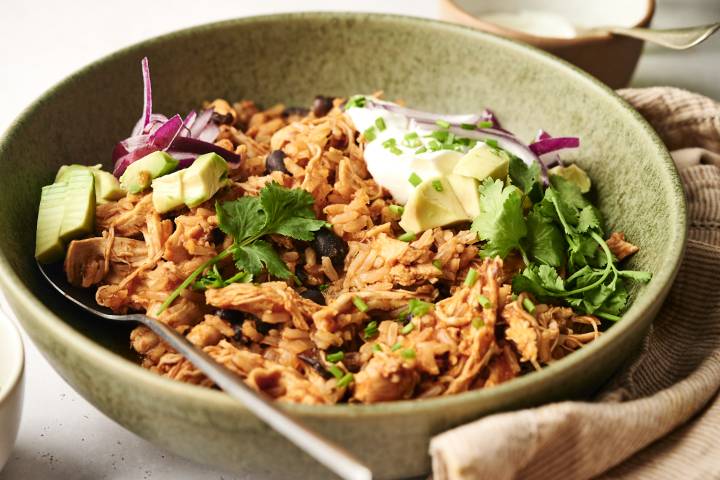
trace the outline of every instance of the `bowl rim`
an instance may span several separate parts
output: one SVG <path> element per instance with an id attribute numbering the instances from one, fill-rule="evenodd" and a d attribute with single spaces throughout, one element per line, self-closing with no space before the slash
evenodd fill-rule
<path id="1" fill-rule="evenodd" d="M 509 48 L 559 69 L 599 95 L 612 97 L 618 112 L 627 116 L 627 121 L 633 121 L 655 147 L 664 172 L 663 183 L 679 202 L 671 204 L 677 216 L 670 250 L 652 281 L 643 287 L 643 296 L 635 300 L 624 316 L 624 320 L 615 324 L 597 340 L 568 356 L 540 370 L 487 389 L 478 389 L 449 396 L 361 405 L 350 404 L 308 405 L 280 402 L 281 407 L 290 413 L 309 418 L 327 418 L 340 417 L 365 418 L 389 415 L 414 415 L 483 401 L 493 397 L 519 397 L 526 388 L 541 383 L 550 376 L 561 375 L 574 368 L 575 363 L 589 360 L 606 345 L 637 327 L 644 315 L 655 315 L 656 299 L 667 295 L 683 256 L 687 232 L 687 215 L 685 199 L 678 171 L 667 150 L 655 131 L 639 113 L 607 86 L 579 68 L 533 46 L 454 23 L 404 15 L 352 12 L 296 12 L 242 17 L 203 24 L 174 31 L 138 42 L 101 57 L 58 82 L 23 110 L 0 137 L 0 156 L 28 115 L 51 100 L 55 92 L 103 64 L 128 54 L 138 54 L 143 49 L 179 37 L 193 36 L 208 30 L 266 22 L 299 22 L 311 20 L 367 20 L 392 24 L 404 23 L 431 31 L 450 32 Z M 21 303 L 25 312 L 34 319 L 37 327 L 54 332 L 55 339 L 65 348 L 77 349 L 100 369 L 114 372 L 160 393 L 214 409 L 235 409 L 249 413 L 242 404 L 220 391 L 172 380 L 145 369 L 136 363 L 106 348 L 73 328 L 40 301 L 30 289 L 26 287 L 12 268 L 4 251 L 0 250 L 0 289 L 14 302 Z"/>
<path id="2" fill-rule="evenodd" d="M 17 346 L 15 355 L 13 355 L 15 364 L 6 380 L 3 380 L 0 386 L 0 407 L 2 407 L 6 400 L 11 397 L 17 386 L 20 383 L 23 376 L 25 363 L 25 352 L 23 342 L 18 327 L 12 319 L 10 314 L 4 311 L 0 311 L 0 333 L 6 333 L 9 338 L 3 339 L 0 343 L 7 344 L 13 343 Z"/>
<path id="3" fill-rule="evenodd" d="M 441 0 L 441 9 L 446 9 L 449 14 L 463 24 L 491 33 L 522 41 L 543 49 L 551 48 L 580 46 L 606 42 L 613 38 L 612 33 L 588 34 L 581 34 L 570 38 L 535 35 L 487 21 L 469 12 L 455 0 Z M 627 28 L 648 27 L 654 15 L 656 7 L 656 0 L 646 0 L 646 8 L 644 16 L 637 22 Z"/>

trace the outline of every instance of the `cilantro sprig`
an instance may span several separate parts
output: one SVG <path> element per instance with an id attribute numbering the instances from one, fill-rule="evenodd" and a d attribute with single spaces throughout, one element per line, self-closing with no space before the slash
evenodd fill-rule
<path id="1" fill-rule="evenodd" d="M 486 179 L 479 188 L 480 213 L 474 220 L 471 227 L 485 243 L 479 252 L 482 257 L 506 256 L 514 250 L 520 253 L 526 265 L 525 269 L 512 280 L 514 293 L 530 292 L 540 301 L 562 301 L 578 311 L 614 321 L 618 320 L 627 303 L 628 297 L 627 280 L 646 282 L 651 279 L 651 273 L 620 269 L 606 242 L 600 212 L 582 193 L 575 184 L 559 176 L 550 176 L 550 183 L 545 189 L 541 182 L 540 166 L 536 164 L 528 166 L 517 157 L 511 156 L 509 168 L 510 186 L 499 180 Z"/>
<path id="2" fill-rule="evenodd" d="M 245 196 L 233 201 L 223 202 L 215 202 L 219 228 L 225 233 L 233 238 L 233 244 L 219 254 L 205 262 L 189 275 L 183 283 L 174 290 L 160 307 L 158 315 L 168 307 L 182 292 L 196 281 L 197 277 L 210 270 L 199 282 L 198 288 L 219 288 L 235 281 L 249 281 L 249 276 L 256 276 L 264 270 L 276 277 L 287 280 L 292 274 L 270 243 L 261 238 L 267 235 L 278 234 L 299 240 L 312 241 L 315 233 L 327 223 L 316 218 L 313 209 L 314 199 L 307 191 L 300 189 L 287 189 L 274 182 L 262 188 L 259 196 Z M 218 262 L 232 255 L 239 273 L 227 280 L 223 280 L 215 266 Z"/>

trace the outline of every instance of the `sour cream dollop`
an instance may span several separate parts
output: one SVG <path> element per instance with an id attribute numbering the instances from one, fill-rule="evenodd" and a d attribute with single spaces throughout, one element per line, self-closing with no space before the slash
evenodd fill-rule
<path id="1" fill-rule="evenodd" d="M 436 140 L 429 136 L 432 132 L 439 130 L 440 126 L 420 125 L 402 114 L 379 108 L 351 107 L 345 111 L 359 132 L 371 131 L 375 138 L 366 140 L 364 155 L 368 170 L 376 182 L 387 189 L 398 203 L 405 204 L 409 199 L 415 187 L 409 180 L 413 174 L 423 180 L 450 174 L 460 158 L 466 154 L 470 147 L 456 150 L 443 148 L 434 150 L 430 147 L 437 144 Z"/>

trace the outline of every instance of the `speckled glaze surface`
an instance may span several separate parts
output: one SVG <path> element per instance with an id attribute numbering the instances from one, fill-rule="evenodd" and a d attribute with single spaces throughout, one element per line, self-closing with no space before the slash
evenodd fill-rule
<path id="1" fill-rule="evenodd" d="M 0 195 L 6 224 L 0 233 L 0 283 L 23 326 L 61 375 L 99 409 L 137 434 L 189 458 L 262 478 L 324 478 L 329 474 L 221 392 L 169 381 L 137 366 L 128 346 L 129 328 L 89 317 L 73 308 L 42 282 L 33 259 L 35 218 L 41 185 L 51 182 L 58 166 L 64 163 L 108 163 L 113 144 L 128 133 L 142 109 L 139 59 L 147 54 L 151 62 L 156 112 L 183 112 L 209 98 L 251 98 L 263 103 L 308 104 L 315 94 L 342 95 L 384 89 L 388 98 L 403 98 L 411 105 L 443 112 L 468 112 L 491 106 L 508 127 L 527 139 L 540 127 L 555 134 L 575 134 L 583 138 L 577 161 L 595 180 L 597 200 L 610 225 L 623 231 L 642 248 L 631 264 L 655 273 L 652 282 L 634 292 L 636 299 L 624 318 L 598 341 L 545 369 L 494 388 L 444 398 L 367 406 L 349 405 L 318 407 L 288 405 L 286 410 L 350 449 L 371 465 L 377 478 L 396 478 L 429 472 L 428 441 L 433 434 L 492 412 L 585 395 L 600 387 L 637 346 L 666 295 L 682 254 L 685 237 L 685 203 L 677 173 L 665 148 L 639 115 L 600 83 L 580 71 L 537 50 L 467 28 L 432 21 L 386 15 L 309 13 L 240 19 L 185 30 L 130 47 L 88 66 L 51 90 L 25 111 L 0 141 Z"/>

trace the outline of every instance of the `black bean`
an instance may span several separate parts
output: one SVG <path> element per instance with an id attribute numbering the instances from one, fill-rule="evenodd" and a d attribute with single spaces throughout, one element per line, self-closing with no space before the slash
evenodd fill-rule
<path id="1" fill-rule="evenodd" d="M 315 97 L 312 107 L 312 111 L 315 117 L 321 117 L 326 115 L 333 107 L 333 97 L 328 97 L 319 95 Z"/>
<path id="2" fill-rule="evenodd" d="M 269 332 L 274 328 L 276 328 L 273 324 L 267 323 L 260 320 L 255 317 L 255 328 L 260 334 L 264 335 L 268 335 Z"/>
<path id="3" fill-rule="evenodd" d="M 332 377 L 320 360 L 318 350 L 313 348 L 302 352 L 298 354 L 298 358 L 318 372 L 323 378 L 327 379 Z"/>
<path id="4" fill-rule="evenodd" d="M 234 123 L 234 119 L 231 113 L 222 114 L 217 112 L 213 112 L 211 116 L 211 121 L 219 126 L 224 124 L 231 125 Z"/>
<path id="5" fill-rule="evenodd" d="M 326 305 L 326 301 L 324 296 L 319 290 L 315 289 L 308 289 L 299 294 L 303 297 L 320 305 Z"/>
<path id="6" fill-rule="evenodd" d="M 439 282 L 437 285 L 438 293 L 439 295 L 437 300 L 441 300 L 447 298 L 451 296 L 450 287 L 449 285 L 443 282 Z"/>
<path id="7" fill-rule="evenodd" d="M 273 150 L 266 158 L 266 164 L 265 173 L 269 174 L 274 171 L 279 171 L 287 174 L 289 172 L 285 166 L 284 162 L 285 154 L 282 150 Z"/>
<path id="8" fill-rule="evenodd" d="M 242 332 L 242 324 L 237 324 L 237 323 L 232 325 L 233 330 L 234 334 L 232 338 L 232 340 L 233 340 L 240 343 L 244 343 L 244 336 Z"/>
<path id="9" fill-rule="evenodd" d="M 216 247 L 222 245 L 224 241 L 225 237 L 225 233 L 219 228 L 216 228 L 212 230 L 211 235 L 211 239 L 213 243 Z"/>
<path id="10" fill-rule="evenodd" d="M 330 230 L 322 227 L 315 235 L 315 239 L 311 243 L 312 248 L 313 248 L 320 259 L 325 256 L 329 257 L 333 264 L 337 267 L 342 266 L 348 251 L 347 243 Z"/>
<path id="11" fill-rule="evenodd" d="M 282 111 L 282 117 L 297 116 L 303 117 L 309 114 L 309 109 L 304 107 L 290 106 L 292 107 L 287 107 Z"/>
<path id="12" fill-rule="evenodd" d="M 215 315 L 226 321 L 230 322 L 234 324 L 241 324 L 246 319 L 246 315 L 242 312 L 237 310 L 227 309 L 218 309 L 215 311 Z"/>

